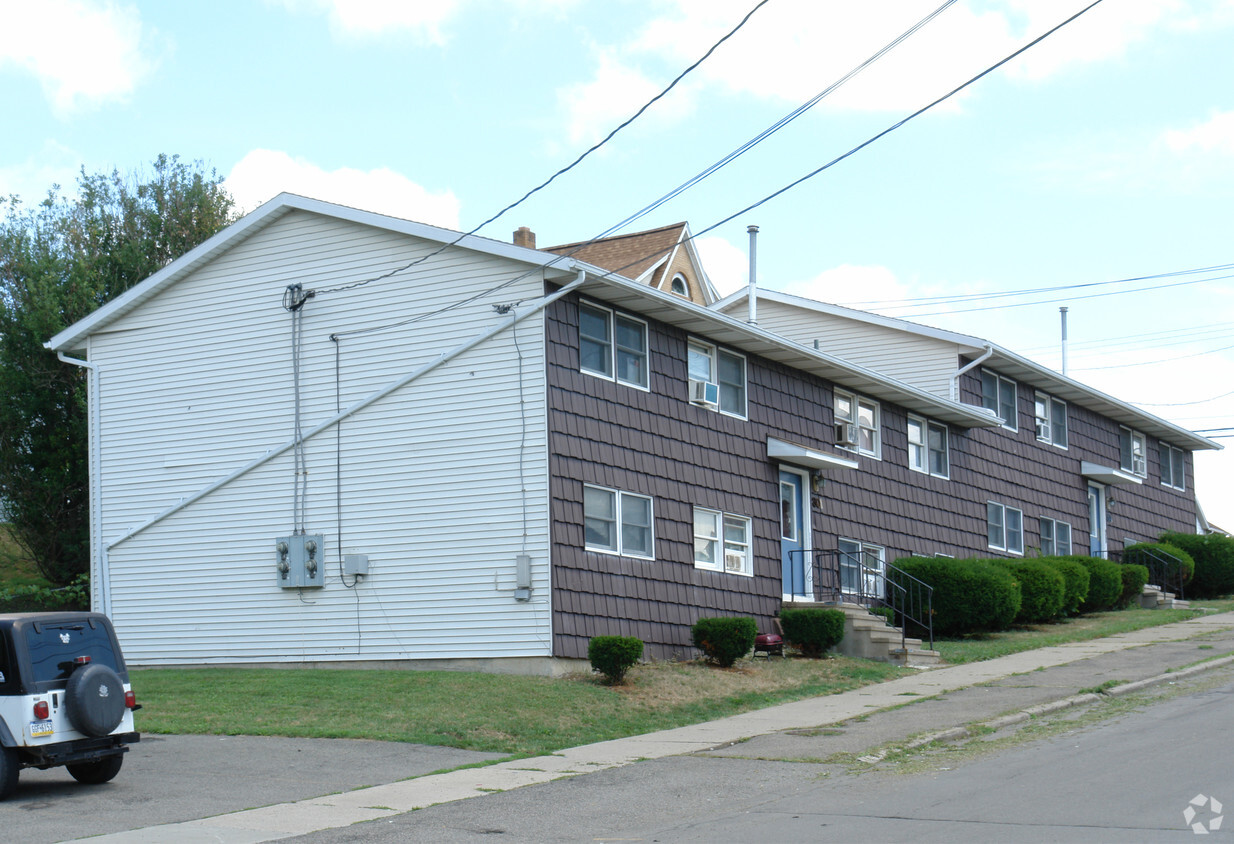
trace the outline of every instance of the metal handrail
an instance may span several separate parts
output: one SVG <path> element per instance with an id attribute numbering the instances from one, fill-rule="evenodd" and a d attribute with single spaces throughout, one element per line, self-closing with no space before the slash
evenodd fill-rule
<path id="1" fill-rule="evenodd" d="M 1181 559 L 1170 553 L 1149 547 L 1132 547 L 1135 555 L 1144 555 L 1150 559 L 1147 563 L 1141 562 L 1149 571 L 1149 583 L 1158 586 L 1165 592 L 1170 592 L 1179 600 L 1185 600 L 1184 589 L 1185 578 Z"/>

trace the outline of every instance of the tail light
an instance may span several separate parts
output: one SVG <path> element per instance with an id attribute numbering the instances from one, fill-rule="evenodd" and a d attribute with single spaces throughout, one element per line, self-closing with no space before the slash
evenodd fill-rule
<path id="1" fill-rule="evenodd" d="M 124 694 L 126 708 L 134 711 L 137 707 L 134 691 L 128 690 Z"/>
<path id="2" fill-rule="evenodd" d="M 49 716 L 50 712 L 48 702 L 39 700 L 34 703 L 33 710 L 34 718 L 38 720 L 46 720 Z"/>

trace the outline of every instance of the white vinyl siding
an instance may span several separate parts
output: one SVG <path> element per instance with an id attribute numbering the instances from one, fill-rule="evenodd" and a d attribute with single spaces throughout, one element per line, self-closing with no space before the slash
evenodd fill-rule
<path id="1" fill-rule="evenodd" d="M 111 611 L 131 664 L 551 656 L 549 617 L 547 445 L 542 313 L 533 316 L 430 371 L 304 442 L 309 474 L 305 528 L 323 534 L 324 588 L 301 593 L 276 587 L 274 540 L 292 530 L 293 460 L 289 451 L 242 471 L 291 441 L 293 412 L 290 319 L 279 300 L 288 283 L 319 289 L 379 276 L 436 247 L 409 236 L 295 210 L 245 240 L 90 339 L 89 359 L 99 367 L 102 480 L 98 535 L 109 547 Z M 304 432 L 415 371 L 504 320 L 485 301 L 423 318 L 413 327 L 329 340 L 331 334 L 431 313 L 518 274 L 519 264 L 463 250 L 450 250 L 434 259 L 431 277 L 411 273 L 311 300 L 305 305 L 300 395 Z M 340 552 L 370 555 L 370 575 L 351 590 L 340 579 Z M 516 557 L 523 552 L 532 557 L 532 601 L 514 601 Z M 542 295 L 542 281 L 532 278 L 502 291 L 512 301 Z M 179 503 L 233 476 L 185 507 Z"/>

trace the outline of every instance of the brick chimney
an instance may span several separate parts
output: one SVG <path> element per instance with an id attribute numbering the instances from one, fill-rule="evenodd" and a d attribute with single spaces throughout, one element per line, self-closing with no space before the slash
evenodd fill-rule
<path id="1" fill-rule="evenodd" d="M 536 235 L 528 226 L 522 226 L 513 232 L 513 245 L 532 249 L 536 249 Z"/>

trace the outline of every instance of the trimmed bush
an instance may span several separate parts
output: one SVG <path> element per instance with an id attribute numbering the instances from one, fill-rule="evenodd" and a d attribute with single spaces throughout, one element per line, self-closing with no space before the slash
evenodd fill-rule
<path id="1" fill-rule="evenodd" d="M 721 667 L 731 667 L 735 661 L 743 656 L 752 649 L 757 635 L 757 624 L 752 617 L 714 617 L 698 619 L 692 627 L 692 636 L 694 645 L 701 650 L 708 661 Z"/>
<path id="2" fill-rule="evenodd" d="M 1178 559 L 1184 585 L 1193 580 L 1195 569 L 1195 561 L 1189 553 L 1178 546 L 1167 543 L 1136 543 L 1125 547 L 1120 561 L 1125 564 L 1135 564 L 1142 565 L 1149 569 L 1151 582 L 1153 567 L 1162 565 L 1162 560 L 1169 562 L 1171 557 Z M 1163 586 L 1166 584 L 1159 584 L 1154 581 L 1154 585 Z"/>
<path id="3" fill-rule="evenodd" d="M 780 620 L 785 639 L 799 650 L 805 657 L 818 658 L 826 651 L 836 646 L 843 639 L 845 624 L 845 614 L 838 609 L 820 608 L 787 608 L 780 611 Z"/>
<path id="4" fill-rule="evenodd" d="M 1047 564 L 1035 559 L 1003 560 L 998 564 L 1012 572 L 1019 584 L 1021 592 L 1021 607 L 1014 620 L 1021 624 L 1037 624 L 1053 621 L 1061 616 L 1065 600 L 1065 580 L 1061 573 Z"/>
<path id="5" fill-rule="evenodd" d="M 1215 598 L 1234 593 L 1234 538 L 1215 534 L 1203 535 L 1166 532 L 1160 538 L 1161 542 L 1176 546 L 1185 551 L 1192 557 L 1195 565 L 1194 576 L 1187 589 L 1187 598 Z"/>
<path id="6" fill-rule="evenodd" d="M 38 586 L 34 585 L 18 587 L 6 592 L 0 592 L 0 612 L 11 613 L 26 612 L 67 611 L 85 611 L 90 609 L 90 591 L 88 574 L 83 573 L 78 575 L 70 584 L 62 587 Z"/>
<path id="7" fill-rule="evenodd" d="M 1040 561 L 1052 567 L 1063 576 L 1065 592 L 1062 614 L 1066 616 L 1075 616 L 1088 595 L 1090 584 L 1090 574 L 1088 569 L 1083 565 L 1068 557 L 1040 557 Z"/>
<path id="8" fill-rule="evenodd" d="M 1094 612 L 1108 610 L 1114 608 L 1122 592 L 1122 576 L 1117 564 L 1101 558 L 1082 556 L 1074 556 L 1066 558 L 1078 562 L 1086 567 L 1090 576 L 1089 593 L 1080 607 L 1081 612 Z"/>
<path id="9" fill-rule="evenodd" d="M 1010 572 L 988 560 L 914 557 L 897 559 L 895 567 L 933 587 L 933 626 L 935 635 L 957 635 L 975 632 L 1005 630 L 1011 625 L 1020 609 L 1021 599 L 1020 587 Z"/>
<path id="10" fill-rule="evenodd" d="M 588 650 L 588 658 L 593 669 L 603 674 L 608 684 L 613 685 L 622 683 L 628 670 L 639 661 L 643 653 L 644 643 L 640 639 L 633 637 L 609 636 L 598 636 L 590 638 Z"/>
<path id="11" fill-rule="evenodd" d="M 1148 580 L 1149 574 L 1148 570 L 1145 566 L 1136 564 L 1123 564 L 1119 566 L 1120 570 L 1122 586 L 1118 604 L 1119 609 L 1128 608 L 1138 601 Z"/>

